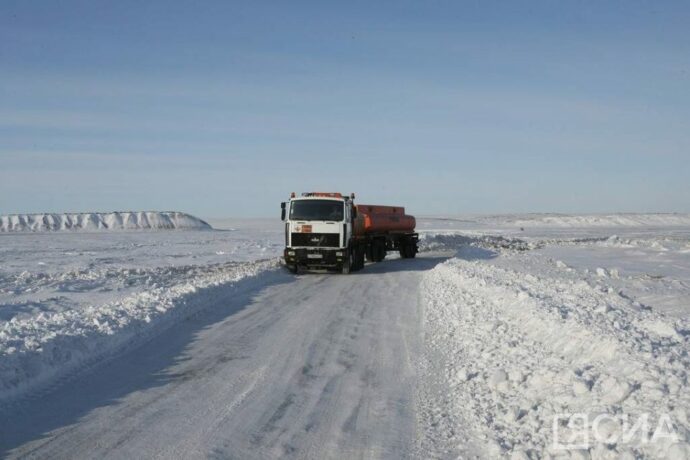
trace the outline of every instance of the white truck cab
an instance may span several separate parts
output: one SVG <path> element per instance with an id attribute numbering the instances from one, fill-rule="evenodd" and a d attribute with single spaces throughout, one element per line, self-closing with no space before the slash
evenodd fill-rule
<path id="1" fill-rule="evenodd" d="M 354 214 L 353 201 L 354 195 L 344 197 L 341 193 L 307 192 L 298 197 L 293 193 L 289 201 L 281 203 L 282 212 L 281 216 L 285 223 L 285 236 L 286 248 L 284 254 L 287 267 L 292 271 L 297 271 L 298 265 L 307 265 L 314 268 L 342 268 L 344 264 L 349 272 L 350 242 L 352 235 Z"/>

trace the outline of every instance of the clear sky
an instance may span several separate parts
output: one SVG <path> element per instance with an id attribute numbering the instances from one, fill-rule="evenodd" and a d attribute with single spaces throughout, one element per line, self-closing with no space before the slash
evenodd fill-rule
<path id="1" fill-rule="evenodd" d="M 106 210 L 182 210 L 204 217 L 279 215 L 278 203 L 291 193 L 312 190 L 356 192 L 360 201 L 405 205 L 418 215 L 447 213 L 665 211 L 690 212 L 690 2 L 678 2 L 340 1 L 336 2 L 18 1 L 3 0 L 0 6 L 0 213 Z"/>

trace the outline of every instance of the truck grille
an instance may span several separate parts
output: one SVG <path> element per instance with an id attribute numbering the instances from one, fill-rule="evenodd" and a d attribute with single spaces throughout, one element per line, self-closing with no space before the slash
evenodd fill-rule
<path id="1" fill-rule="evenodd" d="M 335 233 L 292 233 L 292 247 L 340 247 L 340 235 Z"/>

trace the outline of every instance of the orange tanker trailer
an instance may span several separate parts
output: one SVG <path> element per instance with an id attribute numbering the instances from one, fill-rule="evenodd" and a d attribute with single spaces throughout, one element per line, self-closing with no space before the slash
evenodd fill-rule
<path id="1" fill-rule="evenodd" d="M 394 206 L 370 205 L 360 204 L 355 206 L 357 213 L 355 220 L 355 234 L 360 235 L 368 233 L 395 232 L 413 232 L 417 223 L 413 216 L 405 214 L 405 208 Z"/>

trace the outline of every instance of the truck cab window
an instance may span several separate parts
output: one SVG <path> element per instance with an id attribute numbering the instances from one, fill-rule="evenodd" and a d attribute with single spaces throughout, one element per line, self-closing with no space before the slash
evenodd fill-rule
<path id="1" fill-rule="evenodd" d="M 290 208 L 290 220 L 306 220 L 343 221 L 344 217 L 344 206 L 342 201 L 326 200 L 298 200 L 292 202 Z"/>

